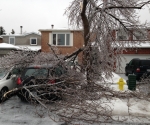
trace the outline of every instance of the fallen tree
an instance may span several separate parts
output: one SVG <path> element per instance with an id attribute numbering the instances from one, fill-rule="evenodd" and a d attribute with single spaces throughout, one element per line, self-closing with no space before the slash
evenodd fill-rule
<path id="1" fill-rule="evenodd" d="M 66 11 L 68 15 L 70 23 L 78 28 L 83 26 L 84 32 L 84 40 L 85 46 L 81 48 L 69 55 L 58 55 L 54 46 L 49 45 L 52 51 L 49 53 L 25 51 L 19 51 L 15 52 L 13 51 L 4 57 L 0 59 L 0 66 L 6 68 L 12 67 L 13 66 L 17 68 L 24 68 L 32 64 L 53 64 L 54 67 L 58 65 L 58 64 L 67 69 L 67 74 L 64 75 L 63 78 L 64 83 L 56 83 L 52 85 L 48 84 L 37 84 L 35 81 L 32 85 L 26 86 L 26 85 L 16 89 L 12 90 L 5 94 L 3 98 L 4 100 L 12 94 L 14 94 L 21 90 L 26 90 L 29 94 L 29 102 L 35 105 L 35 108 L 38 104 L 47 109 L 42 112 L 47 112 L 50 117 L 55 120 L 55 115 L 60 117 L 59 119 L 71 124 L 71 122 L 77 121 L 81 121 L 91 123 L 96 123 L 121 122 L 125 122 L 127 119 L 123 116 L 114 116 L 113 111 L 113 106 L 112 100 L 118 98 L 122 100 L 126 101 L 128 108 L 128 116 L 139 120 L 143 118 L 142 116 L 137 116 L 132 114 L 130 110 L 131 104 L 130 99 L 149 101 L 148 95 L 140 92 L 140 87 L 138 91 L 127 91 L 119 92 L 114 90 L 110 88 L 110 84 L 106 83 L 106 79 L 112 77 L 112 73 L 114 70 L 114 64 L 116 60 L 121 61 L 120 53 L 122 53 L 124 49 L 124 44 L 121 44 L 118 46 L 116 39 L 113 37 L 112 32 L 115 28 L 124 29 L 127 33 L 128 27 L 133 26 L 133 28 L 140 30 L 141 25 L 137 25 L 137 19 L 133 9 L 140 9 L 146 5 L 150 4 L 150 1 L 142 0 L 137 1 L 133 0 L 124 1 L 116 0 L 110 2 L 101 0 L 83 0 L 79 2 L 78 0 L 73 0 L 73 1 Z M 47 94 L 51 94 L 51 92 L 47 90 L 52 88 L 56 90 L 61 90 L 62 99 L 55 101 L 44 98 L 40 95 L 36 93 L 41 86 L 43 88 L 43 92 Z M 83 52 L 83 64 L 81 67 L 84 67 L 84 72 L 81 72 L 80 70 L 80 66 L 76 65 L 74 61 L 80 52 Z M 74 64 L 73 64 L 76 68 L 72 68 L 72 66 L 68 65 L 71 60 Z M 63 85 L 63 88 L 53 87 L 57 84 Z M 124 42 L 129 45 L 129 40 Z M 94 40 L 93 44 L 90 43 Z M 114 49 L 116 50 L 114 53 Z M 78 68 L 79 70 L 75 70 Z M 50 104 L 53 103 L 54 105 Z"/>

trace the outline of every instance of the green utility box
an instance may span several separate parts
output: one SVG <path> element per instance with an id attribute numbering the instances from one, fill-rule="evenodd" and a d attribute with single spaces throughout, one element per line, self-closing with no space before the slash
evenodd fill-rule
<path id="1" fill-rule="evenodd" d="M 127 83 L 129 91 L 130 90 L 136 90 L 136 75 L 132 74 L 130 74 L 129 73 Z"/>

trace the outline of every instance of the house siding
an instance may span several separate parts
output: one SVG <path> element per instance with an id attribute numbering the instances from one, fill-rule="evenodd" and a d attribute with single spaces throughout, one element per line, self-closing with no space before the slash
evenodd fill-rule
<path id="1" fill-rule="evenodd" d="M 30 38 L 35 38 L 33 37 L 37 38 L 37 45 L 41 45 L 41 36 L 39 35 L 33 34 L 29 34 L 31 35 L 19 36 L 12 35 L 8 36 L 3 36 L 3 43 L 9 43 L 9 37 L 15 37 L 15 45 L 30 45 Z"/>

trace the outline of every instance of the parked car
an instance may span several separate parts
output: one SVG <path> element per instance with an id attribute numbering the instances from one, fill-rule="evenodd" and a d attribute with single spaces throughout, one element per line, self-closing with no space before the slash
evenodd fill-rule
<path id="1" fill-rule="evenodd" d="M 141 76 L 143 76 L 143 74 L 148 75 L 150 74 L 150 60 L 146 59 L 141 59 L 136 58 L 132 59 L 129 63 L 126 64 L 125 71 L 126 76 L 128 76 L 128 74 L 135 74 L 136 76 L 136 80 L 140 80 Z"/>
<path id="2" fill-rule="evenodd" d="M 8 91 L 14 89 L 12 88 L 16 88 L 16 81 L 17 75 L 21 72 L 16 68 L 7 69 L 7 70 L 3 68 L 0 68 L 0 101 L 3 101 L 1 100 L 4 94 Z"/>
<path id="3" fill-rule="evenodd" d="M 66 73 L 66 69 L 61 66 L 52 67 L 54 66 L 52 65 L 33 65 L 28 67 L 23 70 L 21 76 L 17 78 L 17 86 L 18 88 L 22 88 L 21 90 L 17 92 L 17 96 L 23 101 L 31 101 L 33 99 L 30 95 L 29 91 L 33 92 L 35 92 L 33 93 L 39 96 L 37 97 L 53 100 L 59 97 L 60 95 L 60 90 L 57 88 L 61 87 L 60 88 L 64 87 L 62 86 L 63 80 L 59 77 L 62 75 Z M 22 87 L 25 86 L 25 87 L 29 86 L 32 85 L 38 85 L 41 87 L 34 86 L 36 87 L 28 88 L 28 91 Z M 40 86 L 44 84 L 47 85 L 47 84 L 52 85 L 48 87 L 44 86 Z M 55 84 L 56 83 L 58 84 Z M 55 93 L 57 94 L 54 94 Z"/>

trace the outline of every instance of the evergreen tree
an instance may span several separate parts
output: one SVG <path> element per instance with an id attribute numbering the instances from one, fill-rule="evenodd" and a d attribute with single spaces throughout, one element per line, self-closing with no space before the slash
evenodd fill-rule
<path id="1" fill-rule="evenodd" d="M 6 34 L 4 29 L 1 25 L 0 27 L 0 35 L 5 35 Z"/>
<path id="2" fill-rule="evenodd" d="M 15 34 L 15 30 L 14 32 L 13 28 L 11 34 Z"/>

